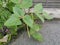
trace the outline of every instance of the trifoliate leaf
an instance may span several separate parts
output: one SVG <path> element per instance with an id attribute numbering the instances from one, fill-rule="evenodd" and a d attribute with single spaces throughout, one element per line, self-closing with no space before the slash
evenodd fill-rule
<path id="1" fill-rule="evenodd" d="M 43 12 L 43 8 L 41 3 L 40 3 L 34 6 L 34 12 L 37 13 L 42 13 Z"/>
<path id="2" fill-rule="evenodd" d="M 33 22 L 32 18 L 28 15 L 24 15 L 26 16 L 23 18 L 23 20 L 28 26 L 32 27 L 33 26 Z"/>

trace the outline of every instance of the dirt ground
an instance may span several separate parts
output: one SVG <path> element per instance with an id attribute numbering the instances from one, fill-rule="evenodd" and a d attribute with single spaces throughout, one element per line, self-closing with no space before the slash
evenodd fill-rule
<path id="1" fill-rule="evenodd" d="M 11 45 L 60 45 L 60 20 L 54 20 L 50 21 L 45 21 L 45 22 L 42 26 L 44 27 L 38 32 L 41 33 L 44 38 L 44 41 L 43 42 L 39 42 L 31 38 L 28 38 L 27 33 L 25 31 L 23 34 L 19 36 L 20 37 L 15 40 L 15 41 L 10 44 Z"/>

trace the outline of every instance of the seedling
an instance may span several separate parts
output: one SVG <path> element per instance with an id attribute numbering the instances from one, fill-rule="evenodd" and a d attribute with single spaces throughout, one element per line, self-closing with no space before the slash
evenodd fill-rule
<path id="1" fill-rule="evenodd" d="M 2 3 L 3 1 L 1 0 L 0 2 L 1 2 L 1 4 L 0 4 L 3 7 L 3 10 L 8 10 L 7 14 L 8 13 L 9 17 L 7 17 L 7 19 L 5 19 L 5 17 L 7 15 L 6 13 L 2 13 L 2 14 L 6 14 L 6 15 L 3 15 L 4 16 L 0 15 L 0 18 L 1 16 L 4 17 L 4 19 L 5 21 L 3 21 L 3 25 L 0 25 L 1 30 L 3 28 L 3 26 L 6 26 L 10 31 L 9 35 L 10 35 L 10 38 L 9 39 L 11 38 L 11 35 L 17 35 L 17 32 L 18 30 L 17 29 L 18 29 L 18 25 L 19 27 L 25 27 L 26 28 L 26 30 L 29 37 L 29 38 L 32 37 L 35 39 L 39 41 L 42 41 L 43 39 L 42 35 L 40 33 L 37 32 L 41 29 L 41 26 L 39 24 L 36 23 L 35 22 L 36 19 L 40 19 L 40 21 L 42 21 L 42 23 L 44 23 L 45 19 L 48 19 L 48 20 L 52 19 L 52 17 L 45 12 L 43 11 L 43 7 L 41 3 L 37 4 L 34 6 L 34 12 L 30 12 L 31 7 L 32 8 L 33 5 L 33 0 L 4 0 L 4 2 L 6 3 L 5 6 L 3 6 L 4 4 Z M 28 12 L 26 13 L 26 11 L 25 10 L 28 9 Z M 3 19 L 2 17 L 0 21 Z M 12 4 L 10 5 L 10 4 Z M 9 13 L 11 13 L 9 14 Z M 10 15 L 10 14 L 12 14 Z M 1 10 L 1 9 L 0 9 Z M 1 24 L 1 23 L 0 23 Z M 2 27 L 2 28 L 1 28 Z M 8 33 L 7 34 L 8 34 Z"/>

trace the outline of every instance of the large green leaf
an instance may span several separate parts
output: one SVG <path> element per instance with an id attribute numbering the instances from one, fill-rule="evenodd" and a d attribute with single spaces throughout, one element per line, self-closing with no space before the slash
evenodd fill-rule
<path id="1" fill-rule="evenodd" d="M 44 17 L 40 14 L 36 13 L 36 15 L 44 24 Z"/>
<path id="2" fill-rule="evenodd" d="M 17 4 L 17 6 L 19 6 L 21 8 L 28 8 L 32 6 L 33 4 L 33 0 L 22 0 L 20 4 Z"/>
<path id="3" fill-rule="evenodd" d="M 33 22 L 32 18 L 28 15 L 25 15 L 24 19 L 23 17 L 23 20 L 28 26 L 33 27 Z"/>
<path id="4" fill-rule="evenodd" d="M 7 26 L 12 26 L 21 25 L 22 24 L 20 20 L 19 19 L 15 17 L 12 17 L 10 18 L 6 21 L 4 25 Z"/>
<path id="5" fill-rule="evenodd" d="M 13 6 L 13 10 L 14 14 L 16 14 L 20 15 L 21 16 L 19 17 L 24 16 L 25 12 L 21 9 L 15 6 L 14 8 Z"/>
<path id="6" fill-rule="evenodd" d="M 40 3 L 34 6 L 34 12 L 37 13 L 42 13 L 43 12 L 43 8 L 41 3 Z"/>
<path id="7" fill-rule="evenodd" d="M 37 40 L 39 41 L 43 41 L 43 39 L 42 35 L 38 33 L 34 33 L 33 35 L 32 33 L 32 37 Z"/>
<path id="8" fill-rule="evenodd" d="M 49 20 L 54 18 L 47 13 L 48 12 L 43 12 L 44 19 L 45 18 Z"/>

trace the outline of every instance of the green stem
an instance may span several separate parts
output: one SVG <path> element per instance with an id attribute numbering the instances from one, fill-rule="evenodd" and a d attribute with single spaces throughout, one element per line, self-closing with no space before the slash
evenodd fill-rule
<path id="1" fill-rule="evenodd" d="M 34 17 L 32 12 L 31 15 L 33 21 L 34 23 Z"/>
<path id="2" fill-rule="evenodd" d="M 27 27 L 27 32 L 30 39 L 30 34 L 28 26 Z"/>

